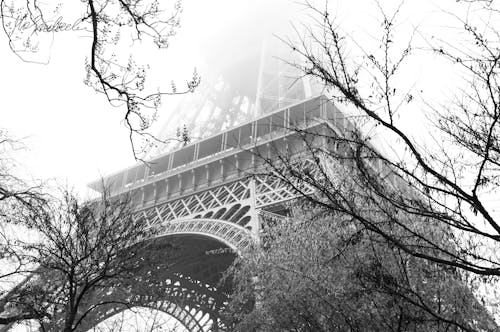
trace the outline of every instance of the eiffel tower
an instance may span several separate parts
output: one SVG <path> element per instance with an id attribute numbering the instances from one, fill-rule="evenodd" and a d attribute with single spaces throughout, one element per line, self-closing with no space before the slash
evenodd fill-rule
<path id="1" fill-rule="evenodd" d="M 178 105 L 160 134 L 166 137 L 172 134 L 172 123 L 186 123 L 193 141 L 188 144 L 179 143 L 156 147 L 147 153 L 148 163 L 139 163 L 110 175 L 88 186 L 101 192 L 104 184 L 112 197 L 130 193 L 135 207 L 135 217 L 141 221 L 154 237 L 142 241 L 152 241 L 151 251 L 166 252 L 144 265 L 142 271 L 160 284 L 153 298 L 147 285 L 136 284 L 118 287 L 111 293 L 96 294 L 96 300 L 126 301 L 130 304 L 162 311 L 173 317 L 189 331 L 221 331 L 229 330 L 221 315 L 227 302 L 231 286 L 220 281 L 222 274 L 239 254 L 261 244 L 262 229 L 269 222 L 283 219 L 287 212 L 287 203 L 296 198 L 297 193 L 279 180 L 262 172 L 265 162 L 260 156 L 266 156 L 268 160 L 282 153 L 293 154 L 302 150 L 304 142 L 292 128 L 314 129 L 327 125 L 341 132 L 349 123 L 333 104 L 321 95 L 317 85 L 306 78 L 301 78 L 275 54 L 279 47 L 264 43 L 260 49 L 240 60 L 235 68 L 249 69 L 246 77 L 231 72 L 209 74 L 204 87 Z M 101 306 L 87 317 L 79 330 L 86 331 L 123 310 L 123 306 Z M 2 332 L 10 327 L 0 327 Z"/>
<path id="2" fill-rule="evenodd" d="M 295 192 L 282 183 L 270 177 L 255 175 L 263 166 L 263 161 L 258 155 L 297 150 L 303 143 L 286 128 L 306 122 L 312 127 L 334 116 L 334 107 L 318 94 L 319 88 L 306 78 L 298 78 L 296 70 L 284 63 L 278 52 L 285 49 L 264 42 L 258 53 L 248 55 L 233 67 L 255 69 L 242 78 L 233 72 L 205 74 L 206 84 L 192 97 L 182 101 L 173 113 L 160 133 L 163 139 L 174 136 L 172 124 L 185 123 L 194 141 L 186 145 L 179 142 L 154 148 L 147 154 L 148 164 L 141 163 L 106 177 L 104 181 L 111 195 L 130 193 L 137 208 L 137 217 L 165 243 L 181 249 L 174 264 L 170 257 L 169 266 L 160 277 L 173 287 L 165 288 L 163 301 L 157 301 L 149 306 L 172 316 L 190 331 L 219 331 L 228 329 L 220 315 L 227 301 L 230 285 L 220 285 L 220 278 L 238 254 L 260 244 L 261 226 L 270 219 L 282 219 L 287 210 L 285 204 L 297 196 Z M 96 313 L 88 321 L 94 325 L 123 309 L 117 308 Z M 97 181 L 89 186 L 99 191 L 103 182 Z M 157 262 L 159 267 L 166 262 Z"/>

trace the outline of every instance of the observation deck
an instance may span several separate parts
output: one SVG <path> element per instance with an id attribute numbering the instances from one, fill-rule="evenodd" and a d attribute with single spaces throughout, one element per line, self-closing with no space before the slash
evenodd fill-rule
<path id="1" fill-rule="evenodd" d="M 102 193 L 103 184 L 112 196 L 131 192 L 134 204 L 139 207 L 147 207 L 202 191 L 252 175 L 264 165 L 264 159 L 258 156 L 266 156 L 271 158 L 273 154 L 287 153 L 292 154 L 300 150 L 304 143 L 303 138 L 299 137 L 299 132 L 306 129 L 311 132 L 315 128 L 327 123 L 340 133 L 353 132 L 353 124 L 324 96 L 311 98 L 296 104 L 283 108 L 217 134 L 158 156 L 145 163 L 140 163 L 93 182 L 88 186 Z"/>

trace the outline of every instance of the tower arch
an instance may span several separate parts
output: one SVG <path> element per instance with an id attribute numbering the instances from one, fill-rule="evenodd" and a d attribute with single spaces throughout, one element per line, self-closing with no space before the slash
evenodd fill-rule
<path id="1" fill-rule="evenodd" d="M 153 237 L 174 236 L 176 235 L 189 234 L 209 237 L 221 242 L 235 252 L 240 253 L 250 249 L 256 244 L 258 240 L 255 234 L 244 227 L 236 223 L 230 221 L 218 219 L 198 218 L 190 219 L 179 219 L 164 223 L 154 228 L 153 233 Z"/>
<path id="2" fill-rule="evenodd" d="M 224 309 L 230 292 L 230 284 L 222 278 L 224 272 L 236 257 L 236 252 L 226 244 L 208 235 L 185 233 L 167 233 L 153 238 L 145 239 L 137 259 L 138 264 L 134 270 L 134 274 L 113 283 L 92 295 L 82 308 L 84 312 L 97 303 L 101 304 L 91 310 L 82 321 L 78 331 L 87 331 L 109 318 L 131 308 L 140 307 L 161 311 L 171 316 L 181 323 L 189 331 L 203 332 L 210 331 L 222 331 L 227 330 L 227 326 L 221 318 L 221 313 Z"/>

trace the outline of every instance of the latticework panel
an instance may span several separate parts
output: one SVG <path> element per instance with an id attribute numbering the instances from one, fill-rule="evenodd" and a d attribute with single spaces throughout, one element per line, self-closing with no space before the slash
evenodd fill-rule
<path id="1" fill-rule="evenodd" d="M 187 306 L 184 307 L 172 302 L 163 301 L 159 303 L 141 304 L 141 307 L 160 311 L 169 315 L 174 318 L 184 327 L 191 332 L 207 332 L 212 330 L 213 321 L 208 314 L 197 308 L 190 308 Z M 115 307 L 107 310 L 106 312 L 107 316 L 103 316 L 104 320 L 118 314 L 124 310 L 123 307 Z M 82 332 L 92 330 L 93 326 L 77 329 Z"/>
<path id="2" fill-rule="evenodd" d="M 238 252 L 245 251 L 258 241 L 258 230 L 251 228 L 258 224 L 257 219 L 253 224 L 251 219 L 256 219 L 257 211 L 268 206 L 279 204 L 296 198 L 300 195 L 297 190 L 275 175 L 260 175 L 258 176 L 248 177 L 210 189 L 167 202 L 160 203 L 155 206 L 145 208 L 137 212 L 136 217 L 142 219 L 145 226 L 151 230 L 150 234 L 154 237 L 177 234 L 202 234 L 218 239 Z M 303 193 L 311 193 L 311 188 L 304 187 L 300 189 Z"/>
<path id="3" fill-rule="evenodd" d="M 299 192 L 288 183 L 284 181 L 278 176 L 272 175 L 256 177 L 255 202 L 256 208 L 259 208 L 288 201 L 296 198 L 301 195 Z M 312 188 L 302 183 L 298 189 L 305 194 L 309 194 L 313 192 Z"/>
<path id="4" fill-rule="evenodd" d="M 236 203 L 244 202 L 250 198 L 250 178 L 243 178 L 243 179 L 208 190 L 197 193 L 174 200 L 159 204 L 155 206 L 144 209 L 138 212 L 138 217 L 144 218 L 149 226 L 158 225 L 166 221 L 193 217 L 197 214 L 203 213 Z"/>
<path id="5" fill-rule="evenodd" d="M 104 305 L 92 311 L 77 331 L 87 331 L 107 319 L 131 307 L 138 306 L 162 311 L 178 320 L 187 330 L 195 332 L 213 331 L 215 325 L 219 331 L 224 331 L 224 325 L 218 318 L 226 300 L 221 298 L 222 294 L 212 286 L 204 284 L 181 274 L 175 274 L 162 282 L 161 287 L 154 292 L 140 284 L 125 286 L 121 288 L 115 287 L 96 294 L 94 300 L 98 299 L 104 303 L 108 301 L 110 304 Z M 126 307 L 119 303 L 127 303 Z M 57 328 L 50 330 L 56 332 Z"/>
<path id="6" fill-rule="evenodd" d="M 164 235 L 165 234 L 173 235 L 178 234 L 198 234 L 209 235 L 228 245 L 239 252 L 249 249 L 257 240 L 251 232 L 243 227 L 227 221 L 212 219 L 188 219 L 186 220 L 176 220 L 165 224 L 158 227 L 156 234 Z"/>

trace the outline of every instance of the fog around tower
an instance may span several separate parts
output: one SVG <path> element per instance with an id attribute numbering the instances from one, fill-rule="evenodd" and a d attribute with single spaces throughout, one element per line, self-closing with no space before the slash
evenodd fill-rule
<path id="1" fill-rule="evenodd" d="M 183 50 L 192 49 L 187 53 L 194 55 L 197 72 L 201 75 L 201 86 L 192 94 L 179 98 L 178 104 L 170 108 L 162 118 L 163 125 L 158 131 L 158 136 L 166 141 L 175 136 L 181 130 L 187 129 L 190 140 L 197 140 L 275 110 L 295 103 L 312 96 L 310 82 L 299 79 L 300 73 L 285 62 L 298 63 L 299 59 L 291 53 L 284 40 L 297 34 L 294 27 L 299 27 L 302 6 L 294 2 L 281 0 L 272 2 L 266 1 L 219 2 L 214 7 L 206 8 L 208 14 L 192 23 L 190 13 L 205 11 L 205 8 L 190 3 L 186 3 L 184 29 L 179 35 L 179 39 L 191 41 Z M 176 147 L 183 143 L 174 141 L 166 145 L 156 144 L 146 155 L 146 159 Z M 205 27 L 201 29 L 190 30 L 190 26 Z"/>

